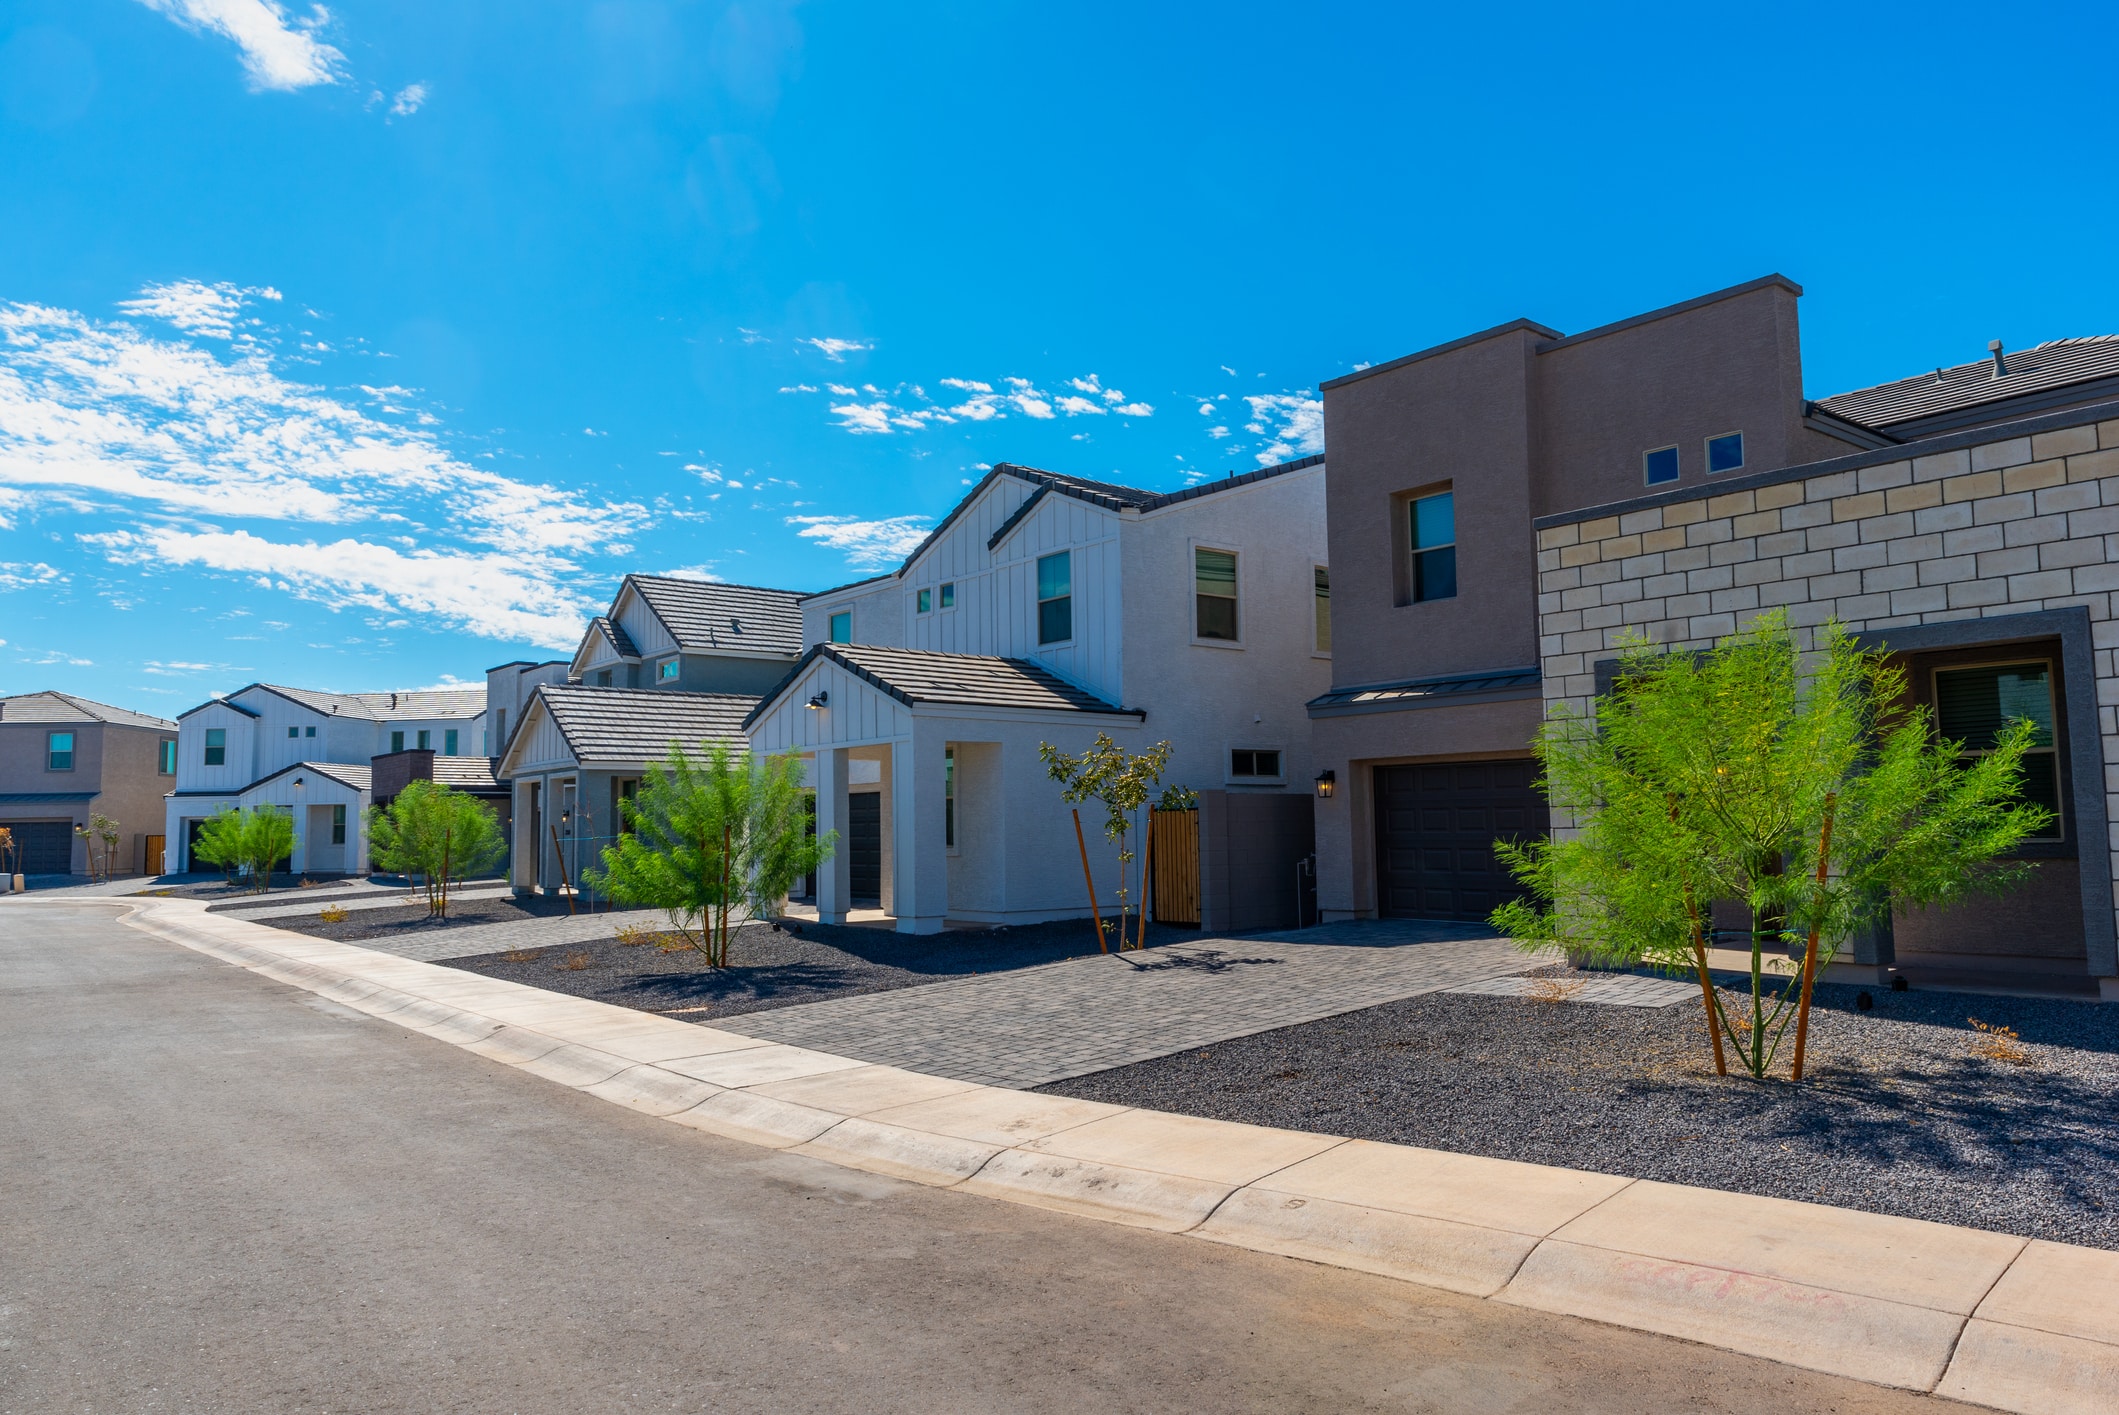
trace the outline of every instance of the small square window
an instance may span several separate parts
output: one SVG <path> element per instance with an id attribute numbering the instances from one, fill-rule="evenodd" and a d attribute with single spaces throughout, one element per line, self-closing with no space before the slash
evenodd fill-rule
<path id="1" fill-rule="evenodd" d="M 305 726 L 304 733 L 305 738 L 315 738 L 317 734 L 317 728 L 313 725 Z"/>
<path id="2" fill-rule="evenodd" d="M 1453 492 L 1415 499 L 1410 506 L 1410 540 L 1412 551 L 1412 600 L 1419 602 L 1454 597 L 1456 593 Z"/>
<path id="3" fill-rule="evenodd" d="M 673 682 L 678 680 L 681 670 L 681 659 L 673 658 L 664 662 L 659 666 L 658 675 L 659 680 L 663 682 Z"/>
<path id="4" fill-rule="evenodd" d="M 288 738 L 293 739 L 298 738 L 300 734 L 298 726 L 290 725 L 287 730 L 287 734 Z"/>
<path id="5" fill-rule="evenodd" d="M 610 669 L 599 670 L 596 676 L 596 686 L 605 687 L 613 687 L 614 679 L 614 671 Z"/>
<path id="6" fill-rule="evenodd" d="M 932 590 L 923 587 L 916 592 L 916 613 L 925 614 L 932 610 Z"/>
<path id="7" fill-rule="evenodd" d="M 1744 464 L 1743 436 L 1740 431 L 1707 439 L 1706 445 L 1707 471 L 1711 474 L 1740 470 Z"/>
<path id="8" fill-rule="evenodd" d="M 1651 486 L 1662 485 L 1678 481 L 1680 475 L 1679 452 L 1676 446 L 1652 450 L 1644 454 L 1644 483 Z"/>
<path id="9" fill-rule="evenodd" d="M 48 734 L 48 754 L 47 769 L 54 771 L 70 771 L 74 769 L 74 751 L 75 735 L 71 732 L 53 732 Z"/>
<path id="10" fill-rule="evenodd" d="M 1230 755 L 1230 776 L 1235 779 L 1279 779 L 1281 775 L 1281 754 L 1278 750 L 1234 749 Z"/>
<path id="11" fill-rule="evenodd" d="M 939 589 L 939 608 L 946 610 L 955 607 L 956 599 L 956 588 L 953 582 L 944 582 Z"/>
<path id="12" fill-rule="evenodd" d="M 203 751 L 203 764 L 209 766 L 225 765 L 226 753 L 226 729 L 222 728 L 206 729 Z"/>
<path id="13" fill-rule="evenodd" d="M 841 611 L 830 616 L 828 623 L 828 640 L 834 644 L 851 644 L 851 611 Z"/>

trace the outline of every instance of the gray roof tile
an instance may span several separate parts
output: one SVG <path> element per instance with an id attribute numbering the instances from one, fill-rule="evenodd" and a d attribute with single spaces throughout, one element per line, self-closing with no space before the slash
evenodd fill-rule
<path id="1" fill-rule="evenodd" d="M 735 651 L 792 658 L 802 650 L 801 595 L 793 591 L 636 574 L 625 577 L 683 649 Z"/>
<path id="2" fill-rule="evenodd" d="M 673 740 L 695 748 L 701 741 L 720 740 L 743 744 L 745 717 L 760 700 L 754 696 L 611 688 L 578 685 L 541 684 L 536 692 L 579 762 L 648 762 L 665 758 Z"/>
<path id="3" fill-rule="evenodd" d="M 0 721 L 29 724 L 42 723 L 98 722 L 175 731 L 176 723 L 164 719 L 58 692 L 44 691 L 0 697 Z"/>
<path id="4" fill-rule="evenodd" d="M 2107 335 L 2053 340 L 2025 350 L 2003 353 L 2006 374 L 1996 377 L 1991 358 L 1818 400 L 1812 406 L 1829 414 L 1871 428 L 1890 430 L 1896 425 L 2075 385 L 2119 377 L 2119 336 Z"/>
<path id="5" fill-rule="evenodd" d="M 1032 660 L 861 645 L 820 645 L 814 646 L 785 681 L 763 699 L 745 720 L 746 727 L 790 687 L 808 664 L 820 657 L 834 662 L 890 696 L 909 705 L 934 704 L 1142 716 L 1138 711 L 1119 708 L 1058 677 Z"/>

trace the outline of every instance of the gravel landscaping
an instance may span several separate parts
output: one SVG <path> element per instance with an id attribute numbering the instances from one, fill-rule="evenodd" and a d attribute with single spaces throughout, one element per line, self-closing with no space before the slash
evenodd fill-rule
<path id="1" fill-rule="evenodd" d="M 1051 1094 L 1835 1205 L 2119 1250 L 2119 1007 L 2080 1002 L 1866 989 L 1874 1010 L 1859 1010 L 1855 986 L 1818 986 L 1811 1030 L 1809 1078 L 1802 1086 L 1714 1076 L 1701 1002 L 1651 1008 L 1437 993 L 1040 1087 Z M 1979 1054 L 1992 1043 L 1968 1018 L 2020 1034 L 2020 1062 Z M 1559 987 L 1579 975 L 1545 969 Z"/>
<path id="2" fill-rule="evenodd" d="M 346 910 L 344 920 L 329 923 L 317 915 L 272 918 L 261 922 L 273 927 L 348 943 L 413 939 L 442 931 L 569 915 L 565 898 L 545 896 L 514 896 L 468 900 L 452 898 L 445 919 L 431 918 L 422 892 L 415 899 L 400 907 L 374 907 Z M 611 915 L 613 928 L 622 923 L 660 920 L 660 914 L 627 912 Z M 285 893 L 274 896 L 258 896 L 258 903 L 288 903 Z M 227 911 L 240 914 L 240 905 L 229 905 Z M 328 899 L 319 902 L 319 910 L 332 902 Z"/>
<path id="3" fill-rule="evenodd" d="M 1088 920 L 915 936 L 871 928 L 795 923 L 782 932 L 760 922 L 738 928 L 730 943 L 731 968 L 707 969 L 696 951 L 665 952 L 651 943 L 624 945 L 613 939 L 534 950 L 536 957 L 495 954 L 448 960 L 445 965 L 695 1022 L 848 995 L 877 992 L 972 975 L 1018 969 L 1097 952 L 1095 936 Z M 1149 944 L 1198 939 L 1197 931 L 1149 926 Z M 659 913 L 635 916 L 650 927 L 660 927 Z"/>

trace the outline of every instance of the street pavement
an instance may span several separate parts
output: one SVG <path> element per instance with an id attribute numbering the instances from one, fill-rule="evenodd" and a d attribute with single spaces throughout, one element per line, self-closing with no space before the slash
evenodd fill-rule
<path id="1" fill-rule="evenodd" d="M 1648 1335 L 1436 1292 L 1374 1277 L 909 1185 L 668 1125 L 122 927 L 113 905 L 0 915 L 0 1167 L 10 1191 L 0 1234 L 0 1415 L 47 1411 L 386 1412 L 1224 1411 L 1627 1412 L 1645 1411 L 1925 1412 L 1965 1408 Z"/>

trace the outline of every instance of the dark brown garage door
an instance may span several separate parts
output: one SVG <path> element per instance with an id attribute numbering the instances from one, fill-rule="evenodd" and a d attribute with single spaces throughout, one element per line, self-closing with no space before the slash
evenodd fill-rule
<path id="1" fill-rule="evenodd" d="M 16 871 L 25 875 L 50 875 L 71 873 L 73 852 L 73 823 L 69 821 L 1 822 L 9 828 L 18 851 Z"/>
<path id="2" fill-rule="evenodd" d="M 1484 920 L 1497 906 L 1522 892 L 1492 852 L 1495 838 L 1525 839 L 1543 836 L 1548 832 L 1548 810 L 1543 796 L 1534 788 L 1538 767 L 1530 759 L 1382 767 L 1375 768 L 1379 912 L 1386 917 Z"/>

